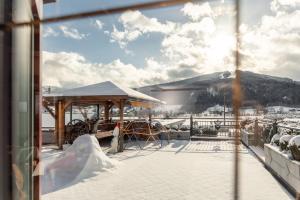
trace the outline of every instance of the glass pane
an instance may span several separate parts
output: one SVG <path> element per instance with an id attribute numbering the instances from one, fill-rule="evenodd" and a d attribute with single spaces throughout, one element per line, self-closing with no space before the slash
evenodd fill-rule
<path id="1" fill-rule="evenodd" d="M 32 184 L 33 176 L 32 178 L 33 140 L 33 82 L 32 84 L 33 78 L 32 72 L 33 67 L 32 54 L 32 36 L 33 32 L 31 26 L 27 26 L 13 29 L 12 34 L 13 41 L 12 44 L 12 51 L 13 55 L 12 62 L 12 91 L 13 89 L 12 98 L 13 99 L 12 106 L 12 122 L 13 127 L 12 132 L 12 143 L 13 141 L 12 149 L 13 155 L 12 166 L 14 177 L 13 183 L 14 195 L 14 199 L 32 199 Z M 13 1 L 13 19 L 16 21 L 32 20 L 31 1 Z"/>

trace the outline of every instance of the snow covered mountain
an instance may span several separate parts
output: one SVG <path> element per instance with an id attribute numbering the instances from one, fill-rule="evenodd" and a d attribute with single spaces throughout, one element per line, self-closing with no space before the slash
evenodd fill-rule
<path id="1" fill-rule="evenodd" d="M 224 102 L 224 95 L 227 106 L 231 106 L 232 102 L 232 82 L 236 74 L 228 71 L 223 72 L 218 72 L 199 76 L 183 80 L 161 84 L 137 88 L 138 91 L 142 92 L 165 101 L 169 104 L 183 105 L 182 109 L 185 111 L 194 112 L 200 112 L 211 106 L 218 104 L 222 105 Z M 300 83 L 291 79 L 272 76 L 245 71 L 241 71 L 241 85 L 243 93 L 243 106 L 270 106 L 275 105 L 300 106 Z"/>

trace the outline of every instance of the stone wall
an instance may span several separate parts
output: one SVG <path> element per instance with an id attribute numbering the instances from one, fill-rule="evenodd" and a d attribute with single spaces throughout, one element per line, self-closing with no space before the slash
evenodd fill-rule
<path id="1" fill-rule="evenodd" d="M 264 146 L 265 156 L 265 164 L 271 168 L 279 176 L 283 179 L 292 187 L 299 193 L 300 191 L 300 162 L 298 161 L 293 160 L 289 159 L 288 155 L 281 152 L 278 147 L 269 144 L 265 144 Z"/>

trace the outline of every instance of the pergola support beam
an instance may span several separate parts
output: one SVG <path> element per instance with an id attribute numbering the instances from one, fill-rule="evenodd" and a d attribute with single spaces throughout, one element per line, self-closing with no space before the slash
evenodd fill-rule
<path id="1" fill-rule="evenodd" d="M 50 109 L 48 105 L 43 103 L 43 107 L 48 111 L 51 116 L 55 119 L 55 115 L 52 109 L 51 108 Z"/>
<path id="2" fill-rule="evenodd" d="M 124 102 L 125 104 L 124 100 L 120 100 L 119 105 L 119 110 L 120 122 L 119 120 L 120 125 L 118 143 L 118 152 L 123 152 L 124 148 L 124 137 L 122 132 L 123 132 L 124 115 Z"/>
<path id="3" fill-rule="evenodd" d="M 109 115 L 109 111 L 111 107 L 109 103 L 108 102 L 105 104 L 104 111 L 104 117 L 105 121 L 108 121 L 110 116 Z"/>
<path id="4" fill-rule="evenodd" d="M 61 149 L 63 148 L 65 133 L 65 105 L 64 101 L 58 101 L 55 105 L 55 114 L 56 118 L 55 123 L 55 129 L 57 145 L 58 145 L 59 149 Z"/>

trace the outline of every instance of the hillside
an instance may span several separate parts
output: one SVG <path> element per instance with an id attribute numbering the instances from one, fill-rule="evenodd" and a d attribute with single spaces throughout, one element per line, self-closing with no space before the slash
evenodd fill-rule
<path id="1" fill-rule="evenodd" d="M 227 71 L 223 72 L 218 72 L 199 76 L 179 81 L 143 87 L 136 89 L 139 91 L 160 99 L 167 102 L 169 104 L 177 104 L 183 105 L 182 110 L 190 112 L 200 112 L 211 106 L 224 103 L 224 95 L 227 106 L 231 106 L 232 102 L 232 82 L 234 78 L 234 74 Z M 288 78 L 283 78 L 260 74 L 247 71 L 241 71 L 241 85 L 243 93 L 243 106 L 256 106 L 260 105 L 265 106 L 279 105 L 296 106 L 300 106 L 300 83 Z"/>

